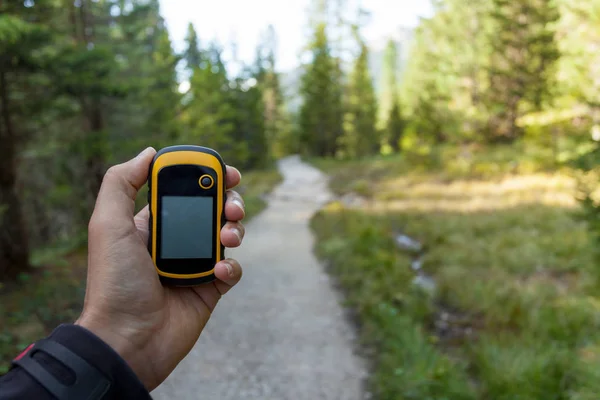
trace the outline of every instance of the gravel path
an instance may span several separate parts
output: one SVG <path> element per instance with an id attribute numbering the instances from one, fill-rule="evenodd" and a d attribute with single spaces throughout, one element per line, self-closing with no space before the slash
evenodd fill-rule
<path id="1" fill-rule="evenodd" d="M 366 398 L 362 383 L 366 375 L 365 364 L 353 351 L 355 339 L 353 329 L 345 319 L 338 295 L 332 288 L 328 277 L 312 254 L 313 241 L 308 225 L 309 219 L 329 197 L 325 177 L 317 170 L 302 162 L 296 156 L 281 160 L 279 166 L 285 181 L 273 192 L 267 209 L 247 225 L 246 238 L 242 247 L 226 254 L 241 261 L 244 267 L 244 277 L 238 286 L 220 303 L 196 346 L 165 383 L 153 392 L 153 399 L 241 400 L 245 399 L 302 400 L 357 400 Z"/>

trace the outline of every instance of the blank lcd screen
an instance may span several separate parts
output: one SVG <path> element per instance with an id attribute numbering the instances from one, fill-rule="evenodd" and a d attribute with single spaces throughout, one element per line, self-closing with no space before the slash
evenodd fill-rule
<path id="1" fill-rule="evenodd" d="M 161 209 L 161 259 L 190 259 L 213 258 L 213 197 L 176 196 L 163 196 Z"/>

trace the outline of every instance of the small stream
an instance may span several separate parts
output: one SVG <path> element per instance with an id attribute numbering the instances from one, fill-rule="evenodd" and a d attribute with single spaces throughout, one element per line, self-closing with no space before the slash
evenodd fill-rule
<path id="1" fill-rule="evenodd" d="M 422 289 L 428 293 L 433 294 L 436 289 L 436 283 L 433 277 L 427 274 L 423 269 L 423 265 L 425 254 L 424 246 L 417 240 L 403 233 L 398 233 L 395 237 L 395 242 L 398 248 L 403 251 L 412 255 L 411 268 L 415 275 L 412 281 L 412 284 Z"/>
<path id="2" fill-rule="evenodd" d="M 471 339 L 474 334 L 474 325 L 473 316 L 455 309 L 441 302 L 436 301 L 432 324 L 431 328 L 444 346 L 450 346 L 462 343 L 466 340 Z M 420 288 L 434 298 L 436 293 L 437 285 L 435 279 L 424 271 L 423 267 L 426 250 L 424 245 L 417 240 L 403 233 L 396 233 L 394 238 L 397 248 L 406 253 L 412 255 L 411 268 L 415 275 L 412 281 L 413 285 Z"/>
<path id="3" fill-rule="evenodd" d="M 399 250 L 411 257 L 410 267 L 414 275 L 411 281 L 412 285 L 420 289 L 429 295 L 434 302 L 434 311 L 430 328 L 440 340 L 440 345 L 447 347 L 462 343 L 473 339 L 481 323 L 476 316 L 454 308 L 438 298 L 437 293 L 438 285 L 434 277 L 426 272 L 423 267 L 427 251 L 425 244 L 397 229 L 393 236 L 394 242 Z M 355 193 L 350 192 L 336 199 L 349 209 L 360 209 L 369 205 L 369 200 Z"/>

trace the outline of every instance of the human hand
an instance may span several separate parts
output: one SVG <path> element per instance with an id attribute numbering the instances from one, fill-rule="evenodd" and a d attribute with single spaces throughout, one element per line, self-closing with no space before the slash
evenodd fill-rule
<path id="1" fill-rule="evenodd" d="M 215 268 L 216 281 L 192 288 L 162 287 L 153 262 L 147 248 L 149 211 L 147 206 L 134 218 L 134 203 L 138 190 L 146 183 L 149 166 L 156 152 L 150 147 L 130 161 L 110 168 L 105 175 L 89 225 L 87 289 L 82 313 L 76 323 L 94 333 L 119 353 L 138 376 L 147 389 L 151 391 L 164 381 L 177 365 L 193 347 L 219 300 L 242 277 L 242 268 L 236 260 L 228 259 L 219 262 Z M 221 233 L 221 241 L 225 247 L 236 247 L 241 244 L 245 229 L 239 221 L 244 217 L 243 199 L 235 192 L 228 189 L 225 214 L 228 221 Z M 241 176 L 235 168 L 227 167 L 227 188 L 231 189 L 240 182 Z"/>

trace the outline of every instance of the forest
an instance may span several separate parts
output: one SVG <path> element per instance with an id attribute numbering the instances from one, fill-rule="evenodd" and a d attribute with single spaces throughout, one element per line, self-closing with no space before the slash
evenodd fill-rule
<path id="1" fill-rule="evenodd" d="M 228 162 L 242 169 L 267 167 L 272 161 L 272 144 L 285 132 L 282 100 L 274 67 L 275 62 L 270 42 L 275 32 L 265 31 L 264 41 L 258 50 L 256 64 L 242 67 L 238 76 L 230 77 L 221 58 L 222 49 L 218 43 L 201 43 L 190 24 L 185 54 L 174 54 L 167 29 L 159 13 L 159 1 L 5 1 L 0 3 L 0 66 L 2 124 L 1 135 L 3 168 L 0 189 L 1 216 L 0 221 L 0 281 L 13 280 L 28 269 L 31 252 L 37 248 L 72 241 L 81 241 L 104 173 L 108 166 L 134 155 L 146 146 L 162 147 L 176 143 L 194 143 L 216 148 Z M 178 66 L 183 66 L 191 84 L 184 94 L 178 90 Z"/>
<path id="2" fill-rule="evenodd" d="M 595 382 L 600 365 L 598 322 L 600 218 L 597 183 L 600 154 L 600 0 L 434 0 L 434 14 L 422 19 L 406 39 L 389 38 L 380 72 L 370 68 L 373 51 L 362 32 L 370 22 L 368 6 L 351 8 L 346 0 L 313 0 L 306 16 L 309 31 L 298 67 L 300 79 L 296 88 L 285 88 L 277 61 L 278 35 L 273 27 L 264 27 L 253 63 L 223 57 L 228 45 L 200 37 L 190 23 L 183 52 L 176 52 L 157 0 L 0 0 L 0 213 L 0 298 L 10 298 L 16 291 L 54 275 L 55 286 L 34 290 L 30 296 L 45 307 L 36 315 L 46 329 L 73 314 L 53 315 L 57 309 L 76 309 L 82 290 L 81 271 L 73 272 L 69 263 L 82 261 L 88 220 L 106 168 L 152 146 L 158 148 L 182 142 L 217 148 L 227 163 L 251 174 L 246 182 L 249 198 L 259 186 L 263 197 L 278 181 L 275 163 L 281 157 L 297 153 L 332 176 L 332 189 L 341 197 L 351 195 L 367 204 L 363 209 L 333 205 L 313 219 L 318 254 L 329 262 L 358 312 L 377 355 L 372 387 L 380 399 L 593 399 L 600 389 Z M 421 256 L 424 270 L 437 282 L 437 293 L 415 293 L 408 275 L 385 270 L 411 259 L 393 246 L 388 233 L 399 229 L 434 247 Z M 17 330 L 32 313 L 29 298 L 0 305 L 0 320 L 10 326 L 0 336 L 0 357 L 15 351 L 27 337 Z M 449 333 L 435 328 L 442 314 L 462 325 Z M 269 183 L 250 177 L 256 171 L 271 171 Z M 429 357 L 427 366 L 405 348 L 412 347 Z M 369 285 L 359 279 L 367 269 L 374 277 Z M 465 326 L 480 339 L 471 345 Z M 63 297 L 50 290 L 68 284 Z"/>
<path id="3" fill-rule="evenodd" d="M 391 39 L 385 53 L 380 94 L 375 92 L 373 74 L 369 69 L 369 49 L 360 32 L 368 13 L 359 10 L 350 19 L 343 2 L 314 1 L 310 16 L 313 33 L 305 47 L 311 61 L 301 66 L 302 77 L 297 91 L 303 105 L 293 114 L 286 105 L 275 61 L 277 35 L 272 27 L 264 30 L 254 64 L 246 65 L 235 59 L 237 76 L 230 76 L 220 43 L 201 41 L 190 23 L 183 54 L 175 54 L 157 1 L 84 1 L 3 1 L 0 20 L 2 125 L 2 160 L 6 160 L 0 187 L 2 210 L 0 277 L 11 280 L 27 269 L 31 250 L 81 236 L 106 168 L 146 145 L 160 147 L 172 143 L 201 143 L 218 149 L 227 161 L 244 169 L 266 168 L 277 156 L 297 152 L 310 156 L 348 158 L 400 152 L 426 153 L 439 144 L 459 145 L 530 142 L 542 150 L 551 150 L 553 162 L 562 162 L 593 150 L 590 132 L 598 130 L 598 79 L 596 73 L 597 5 L 592 1 L 530 1 L 476 0 L 466 8 L 461 0 L 439 1 L 433 18 L 423 19 L 404 50 L 406 61 L 401 63 L 399 44 Z M 190 83 L 188 91 L 178 91 L 182 68 Z"/>

